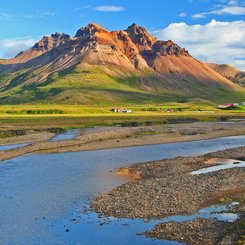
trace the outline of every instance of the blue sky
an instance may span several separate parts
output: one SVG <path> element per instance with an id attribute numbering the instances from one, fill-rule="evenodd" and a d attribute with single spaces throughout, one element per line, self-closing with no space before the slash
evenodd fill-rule
<path id="1" fill-rule="evenodd" d="M 64 32 L 74 36 L 78 28 L 93 22 L 97 22 L 111 30 L 124 29 L 134 22 L 147 28 L 156 36 L 161 39 L 170 39 L 187 48 L 196 57 L 206 61 L 210 61 L 222 63 L 229 63 L 245 70 L 245 48 L 244 44 L 245 36 L 245 0 L 154 0 L 150 1 L 136 0 L 71 0 L 67 1 L 55 0 L 44 0 L 40 1 L 26 0 L 1 0 L 0 11 L 0 57 L 5 58 L 9 58 L 21 50 L 29 47 L 44 35 L 49 35 L 55 32 Z"/>

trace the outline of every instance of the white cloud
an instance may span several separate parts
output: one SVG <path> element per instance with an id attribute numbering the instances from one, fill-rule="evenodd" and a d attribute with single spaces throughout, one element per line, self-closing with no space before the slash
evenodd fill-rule
<path id="1" fill-rule="evenodd" d="M 205 25 L 189 25 L 185 23 L 173 23 L 164 29 L 158 31 L 154 33 L 159 39 L 165 40 L 172 39 L 173 41 L 189 50 L 192 55 L 204 61 L 211 62 L 221 63 L 225 63 L 233 65 L 240 69 L 245 70 L 245 42 L 244 44 L 245 36 L 245 21 L 222 22 L 213 20 L 211 22 Z"/>
<path id="2" fill-rule="evenodd" d="M 28 15 L 23 15 L 24 18 L 32 20 L 33 19 L 37 18 L 38 17 L 31 14 Z"/>
<path id="3" fill-rule="evenodd" d="M 81 10 L 83 8 L 81 7 L 76 7 L 72 10 L 76 12 Z"/>
<path id="4" fill-rule="evenodd" d="M 88 9 L 92 7 L 91 5 L 86 5 L 82 7 L 80 6 L 76 7 L 72 10 L 76 12 L 81 10 L 84 9 Z"/>
<path id="5" fill-rule="evenodd" d="M 186 17 L 188 15 L 184 12 L 183 12 L 179 14 L 179 17 Z"/>
<path id="6" fill-rule="evenodd" d="M 194 14 L 193 13 L 192 18 L 206 18 L 207 13 L 200 13 L 196 14 Z"/>
<path id="7" fill-rule="evenodd" d="M 12 16 L 6 13 L 2 12 L 1 14 L 0 12 L 0 20 L 5 19 L 9 20 L 10 18 L 11 20 Z"/>
<path id="8" fill-rule="evenodd" d="M 33 13 L 31 14 L 25 14 L 20 17 L 31 20 L 44 18 L 47 19 L 50 17 L 52 17 L 56 15 L 56 13 L 52 11 L 47 11 L 39 12 L 39 11 L 34 14 Z"/>
<path id="9" fill-rule="evenodd" d="M 208 15 L 222 15 L 226 14 L 233 15 L 244 15 L 245 13 L 245 7 L 229 6 L 228 7 L 224 7 L 219 9 L 208 12 L 205 12 L 192 15 L 193 18 L 204 18 Z"/>
<path id="10" fill-rule="evenodd" d="M 105 12 L 120 12 L 125 10 L 125 8 L 121 6 L 107 5 L 103 5 L 101 6 L 97 6 L 94 8 L 96 11 Z"/>
<path id="11" fill-rule="evenodd" d="M 11 58 L 18 54 L 19 52 L 24 51 L 33 46 L 36 41 L 36 40 L 30 37 L 25 37 L 23 38 L 18 38 L 10 39 L 0 40 L 0 49 L 2 52 L 2 58 Z"/>
<path id="12" fill-rule="evenodd" d="M 243 68 L 245 67 L 245 60 L 235 60 L 235 66 L 244 70 L 245 71 Z"/>
<path id="13" fill-rule="evenodd" d="M 228 5 L 238 5 L 239 3 L 239 1 L 237 0 L 229 0 L 228 3 Z"/>
<path id="14" fill-rule="evenodd" d="M 222 14 L 238 15 L 244 15 L 245 13 L 245 7 L 231 6 L 227 7 L 226 7 L 212 11 L 209 13 L 211 14 L 224 15 Z"/>
<path id="15" fill-rule="evenodd" d="M 213 8 L 212 10 L 195 14 L 192 15 L 193 18 L 205 18 L 209 15 L 243 15 L 245 14 L 245 10 L 244 1 L 234 0 L 218 0 L 219 4 L 216 4 Z"/>

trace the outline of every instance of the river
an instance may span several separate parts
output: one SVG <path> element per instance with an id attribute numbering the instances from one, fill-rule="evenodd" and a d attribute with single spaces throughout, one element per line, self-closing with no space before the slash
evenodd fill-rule
<path id="1" fill-rule="evenodd" d="M 50 154 L 30 154 L 5 161 L 0 164 L 0 244 L 4 244 L 80 244 L 91 245 L 134 244 L 179 244 L 175 242 L 151 240 L 135 234 L 143 231 L 154 225 L 154 221 L 133 220 L 101 219 L 94 213 L 81 213 L 82 210 L 87 208 L 91 200 L 97 195 L 127 181 L 125 178 L 116 176 L 113 173 L 117 168 L 131 164 L 168 158 L 201 154 L 224 149 L 245 146 L 245 136 L 235 136 L 201 141 L 153 145 L 124 148 L 66 153 Z"/>

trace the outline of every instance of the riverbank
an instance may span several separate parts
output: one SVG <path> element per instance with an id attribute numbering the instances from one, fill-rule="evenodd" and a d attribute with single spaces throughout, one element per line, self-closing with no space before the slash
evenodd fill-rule
<path id="1" fill-rule="evenodd" d="M 5 139 L 0 139 L 0 145 L 30 142 L 30 138 L 34 143 L 25 147 L 0 152 L 0 161 L 1 161 L 29 153 L 51 153 L 74 152 L 86 150 L 92 150 L 116 148 L 134 146 L 157 144 L 190 141 L 209 139 L 228 136 L 245 135 L 245 122 L 229 122 L 225 123 L 217 122 L 195 122 L 197 123 L 175 124 L 171 124 L 154 126 L 132 127 L 97 127 L 89 129 L 83 129 L 80 134 L 74 140 L 65 140 L 57 142 L 52 142 L 48 140 L 54 136 L 54 134 L 45 132 L 40 132 L 37 134 L 33 133 L 22 136 Z"/>
<path id="2" fill-rule="evenodd" d="M 183 223 L 170 222 L 157 225 L 153 231 L 149 231 L 143 234 L 152 238 L 171 240 L 176 240 L 190 244 L 201 244 L 199 239 L 203 239 L 204 244 L 234 244 L 240 240 L 244 242 L 244 233 L 245 191 L 245 168 L 239 168 L 225 169 L 205 174 L 195 175 L 189 174 L 193 171 L 215 165 L 214 161 L 209 160 L 215 158 L 245 160 L 245 147 L 241 147 L 233 149 L 211 153 L 205 155 L 193 157 L 180 157 L 165 160 L 132 165 L 121 171 L 132 176 L 137 176 L 136 180 L 130 182 L 116 188 L 108 193 L 104 193 L 97 198 L 92 205 L 92 208 L 103 216 L 112 216 L 120 218 L 162 218 L 178 214 L 189 214 L 197 212 L 201 208 L 206 207 L 212 204 L 225 203 L 237 201 L 241 204 L 235 209 L 240 215 L 240 220 L 232 224 L 219 221 L 197 219 Z M 233 241 L 228 243 L 222 241 Z"/>

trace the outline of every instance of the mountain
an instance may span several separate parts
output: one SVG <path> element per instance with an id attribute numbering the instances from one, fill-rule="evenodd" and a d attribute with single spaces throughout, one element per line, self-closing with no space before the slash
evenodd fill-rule
<path id="1" fill-rule="evenodd" d="M 245 87 L 245 72 L 239 70 L 229 65 L 225 64 L 221 64 L 207 63 L 208 66 L 212 68 L 212 69 L 226 78 L 243 87 Z"/>
<path id="2" fill-rule="evenodd" d="M 9 60 L 0 60 L 0 103 L 4 104 L 27 103 L 38 103 L 91 104 L 154 103 L 170 101 L 186 101 L 196 99 L 204 99 L 212 101 L 226 101 L 232 98 L 241 99 L 245 90 L 216 72 L 206 64 L 199 61 L 191 56 L 188 51 L 171 41 L 161 41 L 152 36 L 146 29 L 135 24 L 129 26 L 126 30 L 110 31 L 95 22 L 79 29 L 74 37 L 61 33 L 57 33 L 44 37 L 31 48 L 21 53 Z"/>

